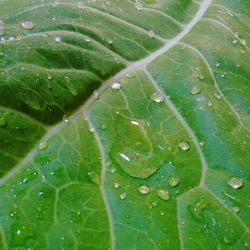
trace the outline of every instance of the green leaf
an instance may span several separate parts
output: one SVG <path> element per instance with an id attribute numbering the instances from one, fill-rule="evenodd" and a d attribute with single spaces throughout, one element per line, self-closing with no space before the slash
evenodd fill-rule
<path id="1" fill-rule="evenodd" d="M 115 1 L 93 0 L 87 1 L 61 0 L 1 0 L 0 5 L 0 205 L 0 249 L 22 250 L 27 249 L 150 249 L 236 249 L 250 249 L 250 172 L 249 168 L 250 156 L 250 64 L 250 4 L 248 0 L 155 0 Z"/>

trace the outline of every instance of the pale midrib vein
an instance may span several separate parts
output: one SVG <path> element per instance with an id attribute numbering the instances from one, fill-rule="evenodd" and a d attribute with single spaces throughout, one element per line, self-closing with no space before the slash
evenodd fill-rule
<path id="1" fill-rule="evenodd" d="M 189 33 L 196 24 L 203 16 L 213 0 L 204 0 L 201 4 L 198 11 L 190 23 L 185 27 L 181 33 L 180 33 L 174 38 L 166 42 L 164 46 L 158 50 L 154 52 L 145 58 L 141 60 L 131 63 L 124 69 L 119 72 L 114 76 L 107 80 L 84 104 L 71 115 L 70 121 L 74 120 L 80 115 L 78 114 L 87 113 L 91 105 L 99 96 L 102 93 L 112 84 L 111 79 L 115 79 L 119 80 L 119 79 L 136 70 L 141 69 L 146 65 L 147 65 L 153 61 L 161 55 L 173 47 L 184 37 Z M 2 185 L 20 170 L 27 163 L 32 160 L 33 156 L 37 153 L 39 142 L 38 142 L 37 146 L 27 154 L 25 158 L 21 161 L 6 174 L 0 181 L 0 185 Z M 39 141 L 47 141 L 51 137 L 57 132 L 65 126 L 65 122 L 61 121 L 56 125 L 49 128 L 47 134 Z M 98 92 L 98 95 L 95 93 Z"/>
<path id="2" fill-rule="evenodd" d="M 94 133 L 95 139 L 97 143 L 98 148 L 101 155 L 101 178 L 100 176 L 101 181 L 100 186 L 100 190 L 103 200 L 106 210 L 108 219 L 110 232 L 111 242 L 111 249 L 114 250 L 115 250 L 115 245 L 114 224 L 112 214 L 109 205 L 105 190 L 105 184 L 107 169 L 105 153 L 101 140 L 98 134 L 95 129 Z M 89 127 L 94 127 L 89 118 L 86 113 L 87 122 L 88 120 Z"/>

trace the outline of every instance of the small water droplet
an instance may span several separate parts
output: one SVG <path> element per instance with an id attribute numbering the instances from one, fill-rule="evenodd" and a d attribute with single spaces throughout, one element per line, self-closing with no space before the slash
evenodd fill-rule
<path id="1" fill-rule="evenodd" d="M 111 88 L 117 90 L 119 90 L 121 87 L 121 83 L 117 81 L 114 80 L 111 85 Z"/>
<path id="2" fill-rule="evenodd" d="M 120 186 L 120 184 L 116 182 L 113 184 L 113 185 L 115 189 L 118 189 Z"/>
<path id="3" fill-rule="evenodd" d="M 142 11 L 143 9 L 143 7 L 140 1 L 138 0 L 136 0 L 135 3 L 135 7 L 138 11 Z"/>
<path id="4" fill-rule="evenodd" d="M 181 150 L 186 151 L 188 151 L 190 149 L 190 145 L 187 141 L 183 141 L 179 143 L 178 146 Z"/>
<path id="5" fill-rule="evenodd" d="M 55 37 L 54 40 L 58 43 L 62 42 L 61 41 L 61 37 Z"/>
<path id="6" fill-rule="evenodd" d="M 214 104 L 213 103 L 210 99 L 207 104 L 209 108 L 212 108 Z"/>
<path id="7" fill-rule="evenodd" d="M 81 223 L 82 221 L 82 216 L 80 211 L 71 211 L 71 215 L 70 218 L 71 222 L 76 223 Z"/>
<path id="8" fill-rule="evenodd" d="M 222 98 L 220 94 L 219 93 L 215 93 L 214 96 L 219 100 L 223 99 Z"/>
<path id="9" fill-rule="evenodd" d="M 238 206 L 234 206 L 231 208 L 233 212 L 238 213 L 240 212 L 240 207 Z"/>
<path id="10" fill-rule="evenodd" d="M 159 189 L 158 191 L 157 189 L 157 193 L 160 199 L 165 200 L 169 200 L 170 198 L 169 192 L 168 191 L 163 189 Z"/>
<path id="11" fill-rule="evenodd" d="M 110 170 L 112 174 L 113 174 L 118 170 L 114 167 L 110 167 L 112 168 Z"/>
<path id="12" fill-rule="evenodd" d="M 30 30 L 34 29 L 35 26 L 34 25 L 32 21 L 30 20 L 26 20 L 21 22 L 21 27 L 24 29 Z"/>
<path id="13" fill-rule="evenodd" d="M 197 95 L 201 93 L 201 91 L 199 87 L 198 86 L 194 86 L 191 90 L 190 93 L 193 95 Z"/>
<path id="14" fill-rule="evenodd" d="M 228 186 L 229 186 L 234 189 L 238 189 L 242 187 L 243 185 L 243 179 L 239 177 L 235 176 L 231 176 L 231 178 L 230 176 L 227 182 Z"/>
<path id="15" fill-rule="evenodd" d="M 169 178 L 168 182 L 171 187 L 175 187 L 179 185 L 180 180 L 179 177 L 177 177 L 173 176 Z"/>
<path id="16" fill-rule="evenodd" d="M 154 38 L 155 36 L 155 32 L 153 30 L 149 30 L 151 31 L 148 31 L 148 35 L 150 38 Z"/>
<path id="17" fill-rule="evenodd" d="M 111 38 L 107 38 L 107 42 L 110 46 L 111 45 L 113 44 L 113 40 Z"/>
<path id="18" fill-rule="evenodd" d="M 126 199 L 127 195 L 124 191 L 123 194 L 122 192 L 119 196 L 121 200 L 122 200 Z"/>
<path id="19" fill-rule="evenodd" d="M 164 102 L 164 96 L 159 92 L 155 92 L 151 94 L 150 99 L 155 102 L 157 103 L 161 103 Z"/>
<path id="20" fill-rule="evenodd" d="M 205 141 L 200 141 L 199 143 L 201 147 L 204 147 L 206 143 Z"/>
<path id="21" fill-rule="evenodd" d="M 63 116 L 63 120 L 65 123 L 69 123 L 69 118 L 65 113 Z"/>
<path id="22" fill-rule="evenodd" d="M 89 171 L 91 172 L 88 172 L 88 177 L 91 181 L 92 182 L 95 184 L 100 185 L 101 181 L 100 175 L 97 173 L 93 171 Z"/>
<path id="23" fill-rule="evenodd" d="M 48 143 L 46 141 L 44 142 L 40 142 L 39 145 L 39 150 L 43 150 L 47 148 L 48 147 Z"/>
<path id="24" fill-rule="evenodd" d="M 142 185 L 138 187 L 138 192 L 144 195 L 149 194 L 151 192 L 151 188 L 147 185 Z"/>
<path id="25" fill-rule="evenodd" d="M 5 125 L 6 125 L 7 122 L 6 117 L 7 116 L 0 116 L 0 125 L 1 127 Z"/>

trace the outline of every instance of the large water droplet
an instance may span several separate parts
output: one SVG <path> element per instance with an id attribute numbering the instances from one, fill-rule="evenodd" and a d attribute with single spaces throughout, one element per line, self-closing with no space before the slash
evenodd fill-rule
<path id="1" fill-rule="evenodd" d="M 235 176 L 231 176 L 231 178 L 230 176 L 227 182 L 228 186 L 229 186 L 234 189 L 238 189 L 242 187 L 243 185 L 243 179 L 239 177 Z"/>
<path id="2" fill-rule="evenodd" d="M 30 30 L 34 29 L 35 26 L 34 25 L 32 21 L 30 20 L 26 20 L 22 22 L 21 23 L 21 27 L 25 29 Z"/>
<path id="3" fill-rule="evenodd" d="M 114 143 L 111 152 L 111 156 L 116 163 L 128 174 L 133 177 L 142 178 L 146 178 L 155 173 L 157 170 L 163 163 L 166 159 L 166 154 L 157 147 L 157 144 L 152 142 L 150 135 L 151 131 L 149 125 L 142 121 L 134 119 L 130 119 L 121 115 L 117 114 L 115 123 L 116 125 L 116 131 L 117 139 Z"/>
<path id="4" fill-rule="evenodd" d="M 164 96 L 159 92 L 155 92 L 151 94 L 150 99 L 155 102 L 157 103 L 161 103 L 164 102 Z"/>
<path id="5" fill-rule="evenodd" d="M 138 192 L 144 195 L 149 194 L 151 192 L 151 188 L 147 185 L 142 185 L 138 187 Z"/>
<path id="6" fill-rule="evenodd" d="M 168 191 L 163 189 L 159 189 L 158 191 L 157 189 L 157 195 L 158 195 L 160 199 L 165 200 L 170 200 L 170 196 Z"/>

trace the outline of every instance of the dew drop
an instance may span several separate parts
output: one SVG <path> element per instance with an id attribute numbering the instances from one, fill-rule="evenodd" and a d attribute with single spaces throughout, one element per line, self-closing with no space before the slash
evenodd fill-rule
<path id="1" fill-rule="evenodd" d="M 206 142 L 205 141 L 200 141 L 199 143 L 201 148 L 202 147 L 203 148 L 205 146 Z"/>
<path id="2" fill-rule="evenodd" d="M 89 171 L 91 172 L 88 172 L 88 177 L 90 180 L 92 182 L 97 185 L 100 185 L 101 181 L 100 175 L 97 173 L 93 171 Z"/>
<path id="3" fill-rule="evenodd" d="M 61 37 L 55 37 L 54 40 L 58 43 L 62 42 L 61 41 Z"/>
<path id="4" fill-rule="evenodd" d="M 151 192 L 151 188 L 147 185 L 142 185 L 138 187 L 138 192 L 144 195 L 146 195 L 150 193 Z"/>
<path id="5" fill-rule="evenodd" d="M 80 211 L 71 211 L 71 215 L 70 218 L 71 222 L 76 223 L 81 223 L 82 221 L 82 216 Z"/>
<path id="6" fill-rule="evenodd" d="M 110 46 L 111 45 L 113 44 L 113 40 L 111 38 L 107 38 L 107 42 Z"/>
<path id="7" fill-rule="evenodd" d="M 121 185 L 117 182 L 116 181 L 113 185 L 115 189 L 118 189 L 120 186 Z"/>
<path id="8" fill-rule="evenodd" d="M 123 194 L 122 192 L 119 196 L 121 200 L 122 200 L 126 199 L 127 195 L 124 191 Z"/>
<path id="9" fill-rule="evenodd" d="M 160 199 L 165 200 L 170 200 L 170 196 L 168 191 L 163 189 L 159 189 L 158 191 L 157 189 L 157 194 Z"/>
<path id="10" fill-rule="evenodd" d="M 198 86 L 194 86 L 191 90 L 190 93 L 193 95 L 197 95 L 201 93 L 201 91 L 199 87 Z"/>
<path id="11" fill-rule="evenodd" d="M 155 32 L 153 30 L 149 30 L 151 31 L 148 31 L 148 35 L 150 38 L 154 38 L 155 36 Z"/>
<path id="12" fill-rule="evenodd" d="M 69 118 L 65 113 L 63 116 L 63 120 L 65 123 L 69 123 Z"/>
<path id="13" fill-rule="evenodd" d="M 136 0 L 135 3 L 135 7 L 138 11 L 142 11 L 143 9 L 143 7 L 140 1 L 138 0 Z"/>
<path id="14" fill-rule="evenodd" d="M 210 99 L 207 104 L 209 108 L 212 108 L 214 104 L 213 103 Z"/>
<path id="15" fill-rule="evenodd" d="M 111 85 L 111 88 L 117 90 L 119 90 L 121 87 L 121 83 L 117 81 L 114 80 Z"/>
<path id="16" fill-rule="evenodd" d="M 6 117 L 7 116 L 0 116 L 0 127 L 4 126 L 4 124 L 5 126 L 7 122 Z"/>
<path id="17" fill-rule="evenodd" d="M 21 27 L 24 29 L 30 30 L 34 29 L 35 26 L 34 25 L 32 21 L 30 20 L 26 20 L 21 22 Z"/>
<path id="18" fill-rule="evenodd" d="M 217 98 L 215 99 L 221 100 L 222 98 L 220 94 L 219 93 L 215 93 L 214 96 Z"/>
<path id="19" fill-rule="evenodd" d="M 238 206 L 234 206 L 231 208 L 233 212 L 238 213 L 240 212 L 240 207 Z"/>
<path id="20" fill-rule="evenodd" d="M 110 171 L 113 175 L 117 170 L 115 167 L 111 167 Z"/>
<path id="21" fill-rule="evenodd" d="M 39 145 L 39 150 L 43 150 L 47 148 L 48 147 L 48 143 L 46 141 L 44 142 L 40 142 Z"/>
<path id="22" fill-rule="evenodd" d="M 159 92 L 155 92 L 151 94 L 150 99 L 155 102 L 157 103 L 161 103 L 164 102 L 164 96 Z"/>
<path id="23" fill-rule="evenodd" d="M 234 189 L 238 189 L 242 187 L 243 185 L 243 179 L 239 177 L 235 176 L 231 176 L 231 178 L 230 176 L 227 182 L 228 186 Z"/>
<path id="24" fill-rule="evenodd" d="M 173 176 L 169 178 L 168 182 L 171 187 L 175 187 L 179 185 L 180 180 L 179 177 L 177 177 Z"/>
<path id="25" fill-rule="evenodd" d="M 183 141 L 179 143 L 178 146 L 182 151 L 188 151 L 190 149 L 190 145 L 187 141 Z"/>

